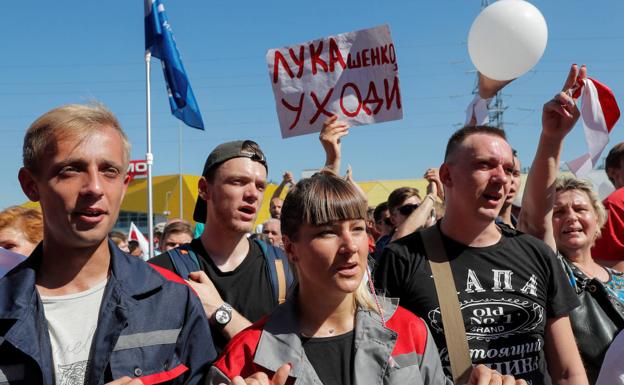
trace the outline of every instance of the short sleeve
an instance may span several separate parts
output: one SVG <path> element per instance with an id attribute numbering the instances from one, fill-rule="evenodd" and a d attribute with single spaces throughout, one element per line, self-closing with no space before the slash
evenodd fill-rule
<path id="1" fill-rule="evenodd" d="M 574 289 L 571 285 L 567 276 L 563 269 L 562 261 L 558 260 L 561 256 L 556 255 L 547 247 L 544 248 L 545 255 L 550 271 L 550 277 L 548 286 L 547 301 L 547 318 L 554 318 L 568 315 L 574 309 L 580 305 L 578 298 Z"/>

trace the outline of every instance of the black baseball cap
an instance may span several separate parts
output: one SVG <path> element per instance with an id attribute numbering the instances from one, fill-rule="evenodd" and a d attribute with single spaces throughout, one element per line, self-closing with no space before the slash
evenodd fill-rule
<path id="1" fill-rule="evenodd" d="M 265 157 L 263 153 L 256 142 L 249 140 L 239 140 L 220 144 L 210 153 L 206 161 L 203 169 L 202 176 L 205 177 L 210 171 L 215 169 L 228 160 L 241 157 L 247 158 L 260 163 L 264 166 L 268 174 L 268 168 Z M 193 216 L 194 221 L 200 223 L 205 223 L 207 206 L 205 200 L 198 196 Z M 249 146 L 258 148 L 256 150 L 249 150 Z"/>

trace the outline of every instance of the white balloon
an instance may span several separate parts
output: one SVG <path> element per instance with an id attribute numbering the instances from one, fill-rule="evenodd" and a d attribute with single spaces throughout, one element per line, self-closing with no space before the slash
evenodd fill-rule
<path id="1" fill-rule="evenodd" d="M 543 54 L 546 47 L 548 32 L 546 22 L 543 16 L 535 6 L 523 0 L 499 0 L 484 9 L 473 22 L 468 37 L 468 49 L 472 62 L 480 72 L 491 79 L 500 80 L 510 80 L 519 77 L 535 66 Z"/>

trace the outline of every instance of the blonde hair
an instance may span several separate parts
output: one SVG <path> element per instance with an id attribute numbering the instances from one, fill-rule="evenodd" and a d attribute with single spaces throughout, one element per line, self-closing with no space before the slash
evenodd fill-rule
<path id="1" fill-rule="evenodd" d="M 596 214 L 598 223 L 597 238 L 601 236 L 601 230 L 607 219 L 607 213 L 604 206 L 593 188 L 593 185 L 588 181 L 566 176 L 558 177 L 555 183 L 555 192 L 558 193 L 560 192 L 577 190 L 585 193 L 589 199 L 592 206 Z"/>
<path id="2" fill-rule="evenodd" d="M 40 211 L 33 209 L 29 209 L 18 206 L 11 206 L 0 212 L 0 230 L 7 228 L 14 228 L 23 233 L 28 241 L 33 244 L 38 244 L 43 238 L 43 217 Z"/>
<path id="3" fill-rule="evenodd" d="M 104 126 L 110 126 L 120 134 L 124 148 L 124 173 L 129 161 L 131 147 L 127 137 L 113 113 L 101 104 L 94 103 L 89 105 L 70 104 L 53 109 L 40 116 L 28 129 L 25 135 L 23 145 L 23 166 L 36 174 L 40 169 L 42 160 L 45 153 L 55 150 L 51 147 L 57 136 L 63 136 L 70 135 L 85 138 L 89 133 L 99 130 Z"/>
<path id="4" fill-rule="evenodd" d="M 323 225 L 334 221 L 358 219 L 366 220 L 368 207 L 367 201 L 351 183 L 339 177 L 329 170 L 323 170 L 308 178 L 300 180 L 288 193 L 283 203 L 280 221 L 282 234 L 293 240 L 297 240 L 299 230 L 302 224 L 306 223 L 315 226 Z M 366 310 L 379 311 L 365 279 L 364 278 L 354 293 L 354 300 L 356 305 Z M 295 273 L 297 268 L 293 266 Z"/>

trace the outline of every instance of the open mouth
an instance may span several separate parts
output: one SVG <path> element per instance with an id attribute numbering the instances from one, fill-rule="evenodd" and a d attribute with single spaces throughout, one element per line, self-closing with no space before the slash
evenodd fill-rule
<path id="1" fill-rule="evenodd" d="M 503 196 L 502 194 L 498 193 L 484 193 L 482 196 L 487 200 L 493 202 L 498 202 Z"/>
<path id="2" fill-rule="evenodd" d="M 73 212 L 74 215 L 79 217 L 81 221 L 92 222 L 96 222 L 100 220 L 107 214 L 106 210 L 101 209 L 97 208 L 88 208 L 86 209 L 77 210 Z"/>
<path id="3" fill-rule="evenodd" d="M 342 265 L 336 269 L 338 270 L 338 271 L 341 275 L 350 276 L 357 274 L 359 268 L 359 264 L 356 262 L 352 262 L 354 263 L 349 263 Z"/>
<path id="4" fill-rule="evenodd" d="M 239 211 L 248 216 L 255 216 L 256 212 L 256 211 L 255 207 L 251 206 L 244 206 L 239 208 Z"/>
<path id="5" fill-rule="evenodd" d="M 563 234 L 570 234 L 583 233 L 583 229 L 581 228 L 569 228 L 571 229 L 567 229 L 563 230 Z"/>

